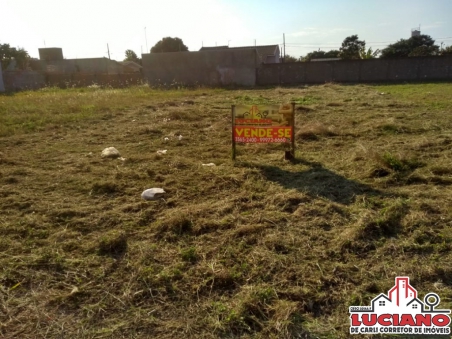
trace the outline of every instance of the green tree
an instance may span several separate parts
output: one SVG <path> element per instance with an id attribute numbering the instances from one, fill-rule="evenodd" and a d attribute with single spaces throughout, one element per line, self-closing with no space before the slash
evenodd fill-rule
<path id="1" fill-rule="evenodd" d="M 153 53 L 172 52 L 179 52 L 188 51 L 188 47 L 184 45 L 183 41 L 179 38 L 165 37 L 154 45 L 149 52 Z"/>
<path id="2" fill-rule="evenodd" d="M 296 57 L 288 55 L 285 55 L 284 62 L 295 62 L 299 61 Z"/>
<path id="3" fill-rule="evenodd" d="M 431 50 L 429 47 L 425 46 L 419 46 L 415 48 L 408 54 L 409 57 L 416 56 L 428 56 L 432 55 Z M 433 55 L 434 55 L 437 53 L 435 52 Z"/>
<path id="4" fill-rule="evenodd" d="M 21 69 L 25 69 L 27 68 L 30 57 L 27 51 L 22 48 L 17 48 L 12 47 L 8 44 L 0 44 L 0 61 L 2 65 L 2 69 L 6 69 L 6 68 L 10 63 L 13 59 L 17 62 L 17 68 Z"/>
<path id="5" fill-rule="evenodd" d="M 125 56 L 127 57 L 123 60 L 126 61 L 131 61 L 135 62 L 139 64 L 141 64 L 141 60 L 133 50 L 128 49 L 128 50 L 125 51 Z"/>
<path id="6" fill-rule="evenodd" d="M 449 46 L 441 50 L 440 55 L 452 55 L 452 45 L 450 46 Z"/>
<path id="7" fill-rule="evenodd" d="M 414 36 L 408 39 L 402 39 L 395 43 L 390 45 L 381 51 L 381 58 L 407 57 L 412 56 L 422 56 L 439 55 L 439 46 L 435 45 L 435 41 L 431 37 L 427 35 L 421 35 L 419 36 Z"/>
<path id="8" fill-rule="evenodd" d="M 363 59 L 373 59 L 377 57 L 380 52 L 380 50 L 378 49 L 375 51 L 374 52 L 370 46 L 369 48 L 366 52 L 366 50 L 364 47 L 361 51 L 360 49 L 360 58 Z"/>
<path id="9" fill-rule="evenodd" d="M 365 48 L 365 41 L 359 40 L 358 35 L 351 35 L 353 36 L 346 37 L 344 40 L 340 49 L 340 57 L 343 59 L 360 59 L 360 51 Z"/>
<path id="10" fill-rule="evenodd" d="M 325 52 L 326 51 L 317 50 L 319 51 L 315 51 L 308 53 L 304 58 L 303 56 L 302 61 L 310 61 L 313 59 L 335 58 L 339 58 L 340 51 L 336 50 L 332 50 Z"/>
<path id="11" fill-rule="evenodd" d="M 0 44 L 0 61 L 2 65 L 2 69 L 5 69 L 9 64 L 13 57 L 13 50 L 10 46 L 9 44 Z"/>

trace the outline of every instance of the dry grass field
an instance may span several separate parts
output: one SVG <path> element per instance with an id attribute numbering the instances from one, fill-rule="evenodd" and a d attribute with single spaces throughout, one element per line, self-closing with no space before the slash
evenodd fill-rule
<path id="1" fill-rule="evenodd" d="M 326 85 L 247 90 L 207 89 L 152 89 L 146 86 L 123 89 L 84 88 L 63 90 L 52 88 L 0 96 L 0 338 L 349 338 L 349 305 L 368 305 L 371 299 L 393 287 L 395 276 L 408 275 L 421 296 L 433 291 L 441 296 L 441 308 L 452 308 L 452 84 L 434 84 L 374 85 Z M 230 105 L 296 102 L 296 161 L 284 161 L 284 145 L 238 145 L 237 161 L 231 162 Z M 143 189 L 160 186 L 167 192 L 161 201 L 143 201 L 140 196 Z M 125 159 L 101 159 L 102 149 L 114 145 Z M 167 149 L 165 156 L 155 153 Z M 216 167 L 201 166 L 213 162 Z"/>

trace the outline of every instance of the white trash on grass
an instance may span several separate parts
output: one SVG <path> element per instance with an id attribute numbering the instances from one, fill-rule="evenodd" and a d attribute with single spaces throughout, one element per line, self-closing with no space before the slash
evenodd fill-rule
<path id="1" fill-rule="evenodd" d="M 103 158 L 116 158 L 120 157 L 120 154 L 118 150 L 114 147 L 110 147 L 106 148 L 102 151 L 101 156 Z"/>
<path id="2" fill-rule="evenodd" d="M 144 191 L 143 190 L 141 197 L 145 200 L 156 200 L 162 197 L 166 192 L 161 188 L 151 188 Z"/>

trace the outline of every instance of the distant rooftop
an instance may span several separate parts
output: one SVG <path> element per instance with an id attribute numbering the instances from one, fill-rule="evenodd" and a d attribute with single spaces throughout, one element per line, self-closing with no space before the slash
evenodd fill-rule
<path id="1" fill-rule="evenodd" d="M 210 50 L 218 50 L 227 49 L 230 47 L 226 45 L 225 46 L 221 46 L 207 47 L 203 47 L 199 50 L 201 51 Z"/>
<path id="2" fill-rule="evenodd" d="M 317 62 L 330 61 L 334 61 L 341 60 L 341 58 L 319 58 L 317 59 L 312 59 L 309 61 L 313 62 Z"/>
<path id="3" fill-rule="evenodd" d="M 137 63 L 133 61 L 122 61 L 118 63 L 120 63 L 120 64 L 133 66 L 134 67 L 142 68 L 142 66 Z"/>
<path id="4" fill-rule="evenodd" d="M 264 56 L 271 55 L 275 55 L 278 48 L 280 47 L 277 45 L 261 45 L 257 46 L 243 46 L 235 47 L 223 46 L 207 47 L 203 47 L 199 50 L 201 51 L 214 50 L 235 49 L 256 49 L 260 55 L 266 55 Z"/>
<path id="5" fill-rule="evenodd" d="M 265 63 L 274 63 L 274 58 L 279 59 L 279 45 L 261 45 L 259 46 L 244 46 L 234 47 L 224 46 L 206 47 L 202 47 L 199 51 L 213 51 L 228 50 L 255 49 L 261 61 Z"/>

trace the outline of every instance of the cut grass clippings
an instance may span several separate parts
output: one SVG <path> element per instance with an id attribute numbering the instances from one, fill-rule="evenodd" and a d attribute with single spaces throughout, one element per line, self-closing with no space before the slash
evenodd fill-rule
<path id="1" fill-rule="evenodd" d="M 442 309 L 452 309 L 452 147 L 452 87 L 451 83 L 402 85 L 328 85 L 253 90 L 197 89 L 164 90 L 140 86 L 123 89 L 84 88 L 63 90 L 54 88 L 0 95 L 0 308 L 0 338 L 350 338 L 348 306 L 369 305 L 373 298 L 393 287 L 395 276 L 409 276 L 421 299 L 429 292 L 439 293 Z M 296 102 L 296 161 L 284 161 L 285 144 L 237 145 L 237 162 L 231 162 L 230 104 L 278 104 Z M 165 189 L 164 198 L 157 201 L 142 201 L 140 192 L 153 186 Z M 105 147 L 117 147 L 122 159 L 102 159 L 100 153 Z"/>

